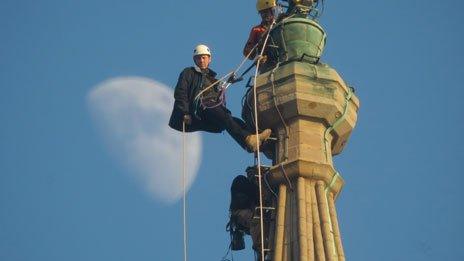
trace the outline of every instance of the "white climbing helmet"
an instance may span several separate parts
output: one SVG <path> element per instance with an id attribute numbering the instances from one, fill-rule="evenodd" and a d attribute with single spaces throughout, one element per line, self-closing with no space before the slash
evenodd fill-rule
<path id="1" fill-rule="evenodd" d="M 202 55 L 209 55 L 211 58 L 211 53 L 209 48 L 208 47 L 208 46 L 201 44 L 199 45 L 197 45 L 194 50 L 193 55 L 193 56 Z"/>

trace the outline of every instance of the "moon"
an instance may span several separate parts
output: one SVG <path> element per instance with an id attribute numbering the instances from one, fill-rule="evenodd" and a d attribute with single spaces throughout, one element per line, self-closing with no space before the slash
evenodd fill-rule
<path id="1" fill-rule="evenodd" d="M 183 150 L 182 133 L 176 131 L 167 126 L 174 101 L 172 89 L 163 84 L 148 78 L 140 77 L 118 77 L 105 80 L 91 89 L 87 96 L 87 101 L 94 120 L 111 154 L 115 155 L 118 160 L 123 162 L 129 173 L 133 175 L 144 190 L 156 200 L 165 203 L 171 204 L 182 198 L 183 193 L 182 154 Z M 185 152 L 185 188 L 189 189 L 197 175 L 201 160 L 202 148 L 202 142 L 200 133 L 190 133 L 186 135 Z"/>

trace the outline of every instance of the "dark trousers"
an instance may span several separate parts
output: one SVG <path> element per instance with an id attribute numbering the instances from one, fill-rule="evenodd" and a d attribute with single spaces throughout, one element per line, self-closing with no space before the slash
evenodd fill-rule
<path id="1" fill-rule="evenodd" d="M 246 124 L 240 119 L 232 116 L 230 112 L 223 106 L 217 106 L 219 107 L 204 109 L 202 110 L 201 115 L 202 119 L 210 122 L 225 129 L 229 134 L 240 146 L 246 150 L 249 150 L 245 142 L 246 137 L 252 133 L 246 129 Z"/>
<path id="2" fill-rule="evenodd" d="M 261 244 L 260 227 L 260 223 L 259 219 L 255 219 L 253 218 L 254 214 L 253 215 L 253 210 L 249 209 L 239 209 L 237 210 L 233 210 L 232 212 L 232 216 L 235 221 L 239 227 L 244 228 L 247 234 L 251 235 L 253 245 L 252 247 L 255 251 L 259 251 Z"/>

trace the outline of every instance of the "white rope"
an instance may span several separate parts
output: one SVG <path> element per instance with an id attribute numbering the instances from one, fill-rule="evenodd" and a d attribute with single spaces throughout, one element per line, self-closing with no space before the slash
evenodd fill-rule
<path id="1" fill-rule="evenodd" d="M 184 261 L 187 261 L 187 235 L 186 214 L 186 179 L 185 154 L 186 146 L 185 121 L 183 121 L 182 143 L 182 180 L 183 200 L 183 211 L 182 209 L 183 217 L 183 243 L 184 257 Z"/>
<path id="2" fill-rule="evenodd" d="M 235 72 L 231 71 L 233 72 L 230 72 L 225 75 L 218 80 L 217 80 L 205 88 L 201 91 L 195 96 L 194 100 L 196 100 L 205 92 L 213 87 L 218 83 L 222 81 L 226 78 L 233 74 Z"/>
<path id="3" fill-rule="evenodd" d="M 258 178 L 259 194 L 260 216 L 260 223 L 261 245 L 261 261 L 264 261 L 265 256 L 264 253 L 264 231 L 263 208 L 263 204 L 261 172 L 260 146 L 259 135 L 258 119 L 257 102 L 257 86 L 256 80 L 259 70 L 260 60 L 264 52 L 269 36 L 271 30 L 275 23 L 274 19 L 267 32 L 266 37 L 262 46 L 263 46 L 257 60 L 255 71 L 253 90 L 254 98 L 254 104 L 255 126 L 255 131 L 257 148 L 256 153 L 258 169 Z"/>
<path id="4" fill-rule="evenodd" d="M 256 85 L 256 76 L 258 72 L 259 65 L 258 61 L 256 68 L 256 70 L 254 82 L 254 104 L 255 124 L 256 144 L 258 144 L 256 152 L 257 157 L 258 173 L 259 196 L 260 212 L 260 217 L 261 251 L 261 260 L 264 261 L 264 235 L 263 214 L 262 190 L 261 177 L 261 169 L 260 150 L 258 122 L 257 105 L 257 99 L 256 94 L 257 96 Z"/>

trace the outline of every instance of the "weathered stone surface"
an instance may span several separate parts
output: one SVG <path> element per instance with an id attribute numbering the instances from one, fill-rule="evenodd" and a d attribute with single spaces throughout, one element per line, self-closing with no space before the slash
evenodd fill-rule
<path id="1" fill-rule="evenodd" d="M 274 71 L 259 75 L 257 79 L 258 110 L 260 122 L 260 126 L 264 128 L 275 128 L 282 124 L 276 110 L 276 105 L 286 121 L 292 120 L 296 117 L 308 117 L 321 122 L 327 127 L 332 125 L 343 115 L 345 108 L 347 111 L 345 117 L 332 132 L 333 140 L 331 147 L 333 156 L 341 153 L 356 123 L 359 106 L 359 100 L 353 93 L 350 100 L 345 101 L 350 91 L 348 87 L 335 70 L 326 65 L 315 65 L 307 63 L 292 62 L 278 68 Z"/>
<path id="2" fill-rule="evenodd" d="M 274 163 L 267 178 L 270 183 L 279 186 L 276 232 L 274 243 L 275 252 L 273 261 L 298 260 L 312 260 L 345 261 L 343 252 L 334 201 L 341 191 L 345 181 L 334 169 L 332 156 L 341 153 L 356 123 L 359 106 L 359 100 L 336 72 L 330 66 L 295 62 L 278 67 L 275 71 L 260 75 L 257 79 L 258 117 L 260 128 L 271 128 L 279 138 L 276 147 Z M 279 110 L 283 119 L 279 115 Z"/>

